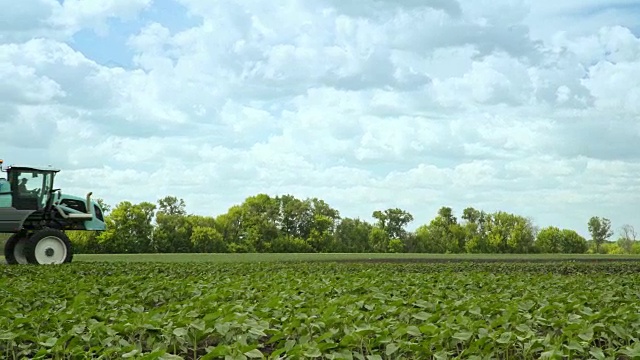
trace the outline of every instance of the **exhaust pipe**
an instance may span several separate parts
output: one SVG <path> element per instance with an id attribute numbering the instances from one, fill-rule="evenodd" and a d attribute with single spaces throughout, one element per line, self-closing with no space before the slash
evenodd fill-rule
<path id="1" fill-rule="evenodd" d="M 89 192 L 86 197 L 86 205 L 87 213 L 91 213 L 91 198 L 92 192 Z"/>

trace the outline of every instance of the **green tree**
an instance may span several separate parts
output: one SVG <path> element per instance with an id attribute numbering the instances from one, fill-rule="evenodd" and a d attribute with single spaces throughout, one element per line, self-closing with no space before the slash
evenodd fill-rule
<path id="1" fill-rule="evenodd" d="M 637 235 L 634 227 L 628 224 L 626 224 L 621 227 L 620 232 L 620 236 L 617 242 L 619 247 L 626 253 L 629 254 L 633 253 L 633 247 L 636 242 Z"/>
<path id="2" fill-rule="evenodd" d="M 313 214 L 311 201 L 308 200 L 304 201 L 298 199 L 291 195 L 283 195 L 283 196 L 276 198 L 279 205 L 279 214 L 277 223 L 280 231 L 280 234 L 286 237 L 303 238 L 307 238 L 311 231 L 311 226 L 313 218 L 312 215 Z"/>
<path id="3" fill-rule="evenodd" d="M 427 225 L 422 225 L 416 231 L 416 235 L 419 249 L 423 252 L 434 253 L 459 253 L 465 251 L 465 244 L 466 238 L 464 228 L 459 224 L 450 207 L 441 207 L 436 217 Z"/>
<path id="4" fill-rule="evenodd" d="M 388 233 L 380 227 L 372 227 L 371 231 L 369 235 L 369 241 L 371 245 L 372 251 L 378 253 L 386 253 L 389 248 L 389 243 L 390 239 Z"/>
<path id="5" fill-rule="evenodd" d="M 279 235 L 278 220 L 280 213 L 280 208 L 278 200 L 265 194 L 260 194 L 247 198 L 241 206 L 243 215 L 242 234 L 241 243 L 251 252 L 271 252 L 271 244 Z"/>
<path id="6" fill-rule="evenodd" d="M 314 216 L 314 220 L 310 235 L 309 234 L 308 242 L 315 252 L 332 252 L 334 247 L 333 236 L 334 220 L 328 216 L 320 214 Z"/>
<path id="7" fill-rule="evenodd" d="M 485 214 L 481 211 L 477 210 L 476 209 L 472 207 L 468 207 L 463 210 L 463 212 L 462 219 L 472 224 L 478 224 L 481 220 Z"/>
<path id="8" fill-rule="evenodd" d="M 99 235 L 98 240 L 99 246 L 102 251 L 106 253 L 141 253 L 150 252 L 150 241 L 153 231 L 153 226 L 152 222 L 156 206 L 148 202 L 144 202 L 135 205 L 125 200 L 117 205 L 106 218 L 107 229 Z"/>
<path id="9" fill-rule="evenodd" d="M 422 253 L 447 253 L 447 240 L 445 236 L 442 236 L 442 229 L 438 227 L 433 226 L 433 220 L 432 223 L 419 226 L 415 231 L 417 243 L 418 251 Z"/>
<path id="10" fill-rule="evenodd" d="M 559 228 L 552 226 L 548 226 L 550 227 L 543 228 L 537 235 L 535 243 L 538 252 L 543 253 L 559 253 L 563 240 L 563 236 L 562 232 Z"/>
<path id="11" fill-rule="evenodd" d="M 226 213 L 222 214 L 215 218 L 216 228 L 221 235 L 230 252 L 270 252 L 273 241 L 278 238 L 280 231 L 279 226 L 280 208 L 279 199 L 270 197 L 266 194 L 259 194 L 246 198 L 242 204 L 231 206 Z"/>
<path id="12" fill-rule="evenodd" d="M 377 210 L 372 213 L 372 215 L 377 221 L 376 226 L 386 232 L 388 239 L 399 239 L 404 240 L 406 233 L 405 227 L 414 220 L 413 216 L 408 212 L 398 208 L 392 208 L 382 211 Z"/>
<path id="13" fill-rule="evenodd" d="M 186 215 L 186 205 L 183 199 L 179 199 L 174 196 L 166 196 L 158 200 L 158 213 L 170 215 L 182 215 L 182 216 Z"/>
<path id="14" fill-rule="evenodd" d="M 335 227 L 340 219 L 340 212 L 336 209 L 332 208 L 329 204 L 322 200 L 317 198 L 312 198 L 310 201 L 312 205 L 313 212 L 313 216 L 320 216 L 331 220 L 331 225 L 327 230 L 334 231 Z"/>
<path id="15" fill-rule="evenodd" d="M 208 216 L 196 215 L 190 214 L 185 216 L 188 223 L 191 228 L 195 228 L 196 226 L 203 227 L 210 227 L 214 228 L 218 231 L 217 224 L 215 218 Z"/>
<path id="16" fill-rule="evenodd" d="M 529 253 L 534 251 L 535 233 L 534 226 L 530 220 L 523 217 L 502 211 L 492 213 L 487 222 L 487 236 L 488 244 L 492 252 L 497 253 Z"/>
<path id="17" fill-rule="evenodd" d="M 195 225 L 192 230 L 190 240 L 192 244 L 192 248 L 197 252 L 204 253 L 224 253 L 228 251 L 226 244 L 224 243 L 222 235 L 213 227 Z"/>
<path id="18" fill-rule="evenodd" d="M 272 244 L 272 248 L 273 252 L 280 253 L 313 253 L 314 250 L 305 239 L 288 235 L 284 235 L 286 236 L 281 236 L 274 240 Z"/>
<path id="19" fill-rule="evenodd" d="M 457 220 L 455 216 L 453 215 L 453 211 L 451 207 L 448 207 L 444 206 L 439 209 L 436 217 L 441 219 L 442 223 L 448 225 L 457 224 Z"/>
<path id="20" fill-rule="evenodd" d="M 464 222 L 462 226 L 465 238 L 465 250 L 469 253 L 484 253 L 493 252 L 489 248 L 487 237 L 487 222 L 491 216 L 483 211 L 478 210 L 472 207 L 468 207 L 463 210 L 462 218 Z"/>
<path id="21" fill-rule="evenodd" d="M 404 249 L 404 245 L 402 241 L 402 240 L 395 238 L 397 239 L 392 239 L 389 241 L 388 248 L 388 252 L 393 253 L 402 253 Z"/>
<path id="22" fill-rule="evenodd" d="M 244 217 L 245 219 L 243 208 L 239 205 L 230 206 L 226 214 L 222 214 L 215 218 L 216 227 L 223 237 L 223 241 L 230 246 L 229 249 L 237 249 L 243 240 Z"/>
<path id="23" fill-rule="evenodd" d="M 589 249 L 587 240 L 572 230 L 549 226 L 539 231 L 531 220 L 521 216 L 501 211 L 489 214 L 471 207 L 464 208 L 460 223 L 450 207 L 442 206 L 432 220 L 410 233 L 404 228 L 414 220 L 411 214 L 396 207 L 372 213 L 375 223 L 349 218 L 341 219 L 340 212 L 319 198 L 298 199 L 291 195 L 271 197 L 266 194 L 258 194 L 246 198 L 242 204 L 231 206 L 227 212 L 216 217 L 187 214 L 185 201 L 174 196 L 166 196 L 158 200 L 156 205 L 145 202 L 135 205 L 129 202 L 120 202 L 113 209 L 101 199 L 96 200 L 102 205 L 108 230 L 101 233 L 68 231 L 78 252 L 93 253 L 190 252 L 410 252 L 528 253 L 533 251 L 555 253 L 583 253 Z M 616 244 L 605 242 L 612 235 L 609 219 L 593 217 L 589 220 L 589 230 L 597 251 L 613 253 L 640 253 L 633 226 L 625 225 Z"/>
<path id="24" fill-rule="evenodd" d="M 601 218 L 597 216 L 594 216 L 589 219 L 588 224 L 588 229 L 591 235 L 592 240 L 595 244 L 597 253 L 601 252 L 600 251 L 600 246 L 609 238 L 614 234 L 611 230 L 611 223 L 609 219 L 605 218 Z"/>
<path id="25" fill-rule="evenodd" d="M 567 229 L 562 229 L 562 241 L 560 249 L 562 253 L 572 253 L 576 254 L 583 253 L 587 252 L 588 246 L 586 239 L 573 230 Z"/>
<path id="26" fill-rule="evenodd" d="M 373 226 L 369 223 L 361 219 L 343 218 L 336 227 L 334 235 L 336 247 L 336 251 L 341 252 L 363 253 L 373 251 L 369 240 L 369 235 Z"/>
<path id="27" fill-rule="evenodd" d="M 158 203 L 155 221 L 156 225 L 153 232 L 152 244 L 151 248 L 153 252 L 164 253 L 187 253 L 192 251 L 191 232 L 186 216 L 185 204 L 183 200 L 172 196 L 167 196 L 158 200 Z"/>
<path id="28" fill-rule="evenodd" d="M 75 253 L 95 254 L 103 252 L 100 245 L 98 241 L 99 233 L 92 231 L 79 231 L 69 230 L 65 232 L 73 245 Z"/>

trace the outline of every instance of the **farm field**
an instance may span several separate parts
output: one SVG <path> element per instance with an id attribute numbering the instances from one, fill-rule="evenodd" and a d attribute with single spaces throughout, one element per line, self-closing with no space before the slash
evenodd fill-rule
<path id="1" fill-rule="evenodd" d="M 209 359 L 293 358 L 374 359 L 516 358 L 520 359 L 557 358 L 603 359 L 608 358 L 632 359 L 640 355 L 640 346 L 636 335 L 640 329 L 639 275 L 640 261 L 575 262 L 555 260 L 549 263 L 519 262 L 454 262 L 450 263 L 408 262 L 277 261 L 257 262 L 254 253 L 236 262 L 217 261 L 215 256 L 188 256 L 181 261 L 148 263 L 131 261 L 125 256 L 79 256 L 76 262 L 62 266 L 1 266 L 0 351 L 6 358 L 80 358 Z"/>

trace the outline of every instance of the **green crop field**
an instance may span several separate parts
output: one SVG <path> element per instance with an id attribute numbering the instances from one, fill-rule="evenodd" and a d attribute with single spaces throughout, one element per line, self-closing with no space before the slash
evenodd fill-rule
<path id="1" fill-rule="evenodd" d="M 468 359 L 608 358 L 631 359 L 640 356 L 640 343 L 637 338 L 640 328 L 640 262 L 601 261 L 507 262 L 464 262 L 448 263 L 422 262 L 264 261 L 260 259 L 293 260 L 294 256 L 245 254 L 236 256 L 210 255 L 155 256 L 123 255 L 84 255 L 72 264 L 60 266 L 1 266 L 0 350 L 4 358 L 84 358 L 203 359 L 302 358 L 355 359 L 441 359 L 458 357 Z M 345 260 L 334 254 L 324 260 Z M 157 263 L 134 262 L 151 259 Z M 365 253 L 362 258 L 376 257 Z"/>

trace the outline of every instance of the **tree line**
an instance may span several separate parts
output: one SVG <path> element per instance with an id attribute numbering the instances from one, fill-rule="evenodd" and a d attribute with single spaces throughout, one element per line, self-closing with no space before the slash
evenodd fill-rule
<path id="1" fill-rule="evenodd" d="M 610 219 L 594 216 L 587 223 L 591 239 L 586 239 L 573 230 L 549 226 L 540 229 L 528 218 L 502 211 L 490 213 L 470 207 L 465 208 L 458 220 L 451 207 L 441 207 L 433 219 L 412 232 L 405 229 L 414 219 L 412 214 L 399 208 L 372 211 L 371 220 L 357 218 L 341 217 L 340 212 L 319 198 L 299 199 L 291 195 L 275 196 L 260 194 L 246 198 L 242 204 L 232 206 L 227 212 L 216 217 L 188 214 L 184 200 L 171 196 L 166 196 L 155 203 L 143 202 L 136 204 L 126 201 L 118 203 L 113 209 L 102 201 L 108 230 L 99 233 L 70 231 L 69 234 L 77 253 L 236 253 L 259 252 L 288 253 L 303 252 L 328 253 L 332 252 L 351 253 L 522 253 L 640 253 L 635 231 L 630 225 L 623 226 L 618 240 L 610 240 L 613 235 Z"/>

